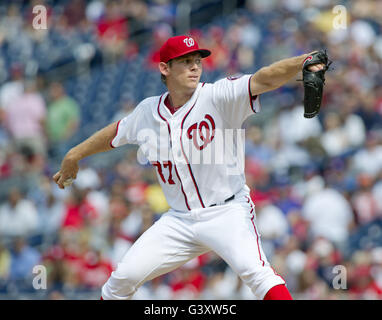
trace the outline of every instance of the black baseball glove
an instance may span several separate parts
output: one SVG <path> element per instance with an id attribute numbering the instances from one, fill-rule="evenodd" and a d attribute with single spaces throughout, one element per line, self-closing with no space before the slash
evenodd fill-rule
<path id="1" fill-rule="evenodd" d="M 304 118 L 312 118 L 319 113 L 320 108 L 323 94 L 323 87 L 325 83 L 325 74 L 332 62 L 328 58 L 326 51 L 321 50 L 313 53 L 308 57 L 304 60 L 302 73 L 303 73 L 304 97 Z M 315 71 L 309 71 L 308 67 L 315 64 L 319 64 L 321 63 L 325 65 L 325 66 L 322 70 L 314 72 Z"/>

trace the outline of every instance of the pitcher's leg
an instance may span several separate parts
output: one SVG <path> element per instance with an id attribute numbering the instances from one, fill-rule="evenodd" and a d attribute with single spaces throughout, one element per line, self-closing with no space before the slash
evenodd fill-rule
<path id="1" fill-rule="evenodd" d="M 248 285 L 256 296 L 262 300 L 271 288 L 281 284 L 285 285 L 285 280 L 272 269 L 262 249 L 261 245 L 260 236 L 255 222 L 254 211 L 250 203 L 246 204 L 240 204 L 236 203 L 229 206 L 225 206 L 220 215 L 200 225 L 197 230 L 198 236 L 204 245 L 208 246 L 227 262 L 230 267 L 240 276 L 244 283 Z"/>
<path id="2" fill-rule="evenodd" d="M 102 298 L 106 300 L 110 299 L 119 300 L 130 299 L 136 291 L 143 283 L 163 274 L 175 269 L 191 259 L 207 251 L 207 249 L 198 245 L 193 242 L 193 234 L 191 229 L 186 222 L 174 216 L 164 215 L 137 240 L 125 255 L 102 289 Z"/>

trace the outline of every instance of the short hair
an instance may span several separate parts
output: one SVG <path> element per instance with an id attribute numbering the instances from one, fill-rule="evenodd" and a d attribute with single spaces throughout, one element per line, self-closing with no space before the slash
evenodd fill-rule
<path id="1" fill-rule="evenodd" d="M 166 84 L 166 75 L 165 77 L 162 73 L 161 75 L 161 79 L 162 83 Z"/>

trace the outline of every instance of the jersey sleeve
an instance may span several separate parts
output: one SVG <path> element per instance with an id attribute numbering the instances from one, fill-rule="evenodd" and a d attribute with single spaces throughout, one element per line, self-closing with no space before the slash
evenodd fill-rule
<path id="1" fill-rule="evenodd" d="M 114 138 L 110 141 L 110 146 L 114 148 L 127 144 L 138 144 L 137 138 L 139 126 L 142 122 L 144 110 L 142 104 L 139 104 L 134 110 L 122 119 L 118 121 L 116 133 Z"/>
<path id="2" fill-rule="evenodd" d="M 240 77 L 230 77 L 219 80 L 212 84 L 212 96 L 213 102 L 217 109 L 221 112 L 223 116 L 228 122 L 237 127 L 240 127 L 246 118 L 251 115 L 260 111 L 259 96 L 252 96 L 250 89 L 250 80 L 252 75 L 244 75 Z"/>

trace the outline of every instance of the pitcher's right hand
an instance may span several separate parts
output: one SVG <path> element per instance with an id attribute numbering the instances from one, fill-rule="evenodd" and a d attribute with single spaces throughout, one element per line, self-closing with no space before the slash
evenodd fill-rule
<path id="1" fill-rule="evenodd" d="M 74 179 L 76 179 L 79 169 L 78 160 L 77 160 L 73 158 L 68 154 L 67 154 L 62 161 L 60 170 L 53 176 L 53 179 L 62 190 L 66 187 L 71 185 Z"/>

